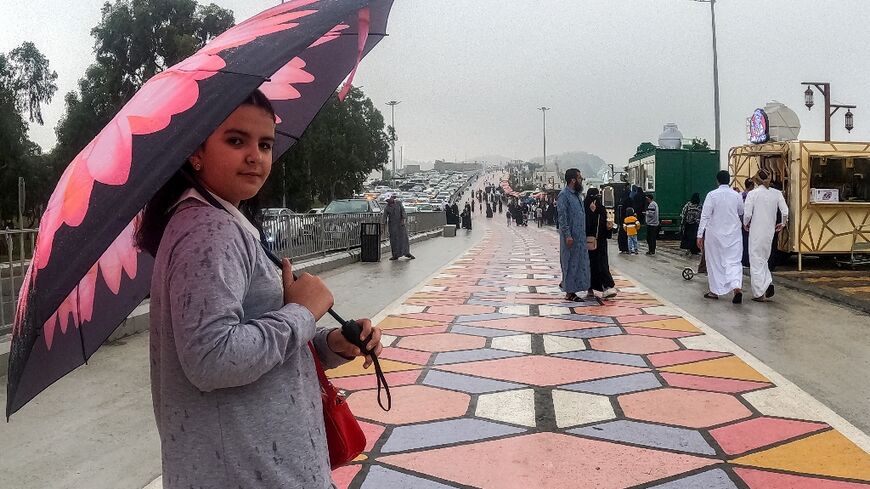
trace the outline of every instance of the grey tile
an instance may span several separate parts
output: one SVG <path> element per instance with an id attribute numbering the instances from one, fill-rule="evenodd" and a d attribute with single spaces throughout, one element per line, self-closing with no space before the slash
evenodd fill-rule
<path id="1" fill-rule="evenodd" d="M 718 468 L 709 471 L 650 487 L 650 489 L 695 489 L 699 488 L 710 489 L 737 489 L 737 487 L 723 470 Z"/>
<path id="2" fill-rule="evenodd" d="M 647 367 L 646 363 L 642 357 L 638 355 L 590 350 L 570 352 L 553 355 L 558 357 L 589 361 L 616 364 L 639 367 Z"/>
<path id="3" fill-rule="evenodd" d="M 394 428 L 388 439 L 381 449 L 381 453 L 392 453 L 446 445 L 466 441 L 474 441 L 512 434 L 524 433 L 525 429 L 518 428 L 473 418 L 463 418 L 408 426 L 401 426 Z"/>
<path id="4" fill-rule="evenodd" d="M 405 474 L 376 465 L 371 467 L 364 481 L 360 487 L 363 489 L 455 489 L 455 487 L 431 481 L 418 477 Z"/>
<path id="5" fill-rule="evenodd" d="M 464 375 L 436 370 L 430 370 L 424 379 L 423 384 L 428 386 L 439 387 L 474 394 L 488 393 L 521 388 L 526 386 L 513 383 Z"/>
<path id="6" fill-rule="evenodd" d="M 459 325 L 455 325 L 450 328 L 450 332 L 455 333 L 466 334 L 478 336 L 483 336 L 492 338 L 497 337 L 518 335 L 524 333 L 513 331 L 504 330 L 489 328 L 478 327 Z M 513 317 L 524 317 L 522 316 L 510 316 Z"/>
<path id="7" fill-rule="evenodd" d="M 612 441 L 631 443 L 647 447 L 667 449 L 696 454 L 709 455 L 715 455 L 715 451 L 697 430 L 658 425 L 626 420 L 617 420 L 605 423 L 569 430 L 569 433 Z M 700 484 L 691 486 L 673 486 L 676 487 L 719 487 Z"/>
<path id="8" fill-rule="evenodd" d="M 623 331 L 617 327 L 604 327 L 600 328 L 595 328 L 551 333 L 552 335 L 576 338 L 593 338 L 618 335 L 623 334 Z"/>
<path id="9" fill-rule="evenodd" d="M 485 360 L 522 356 L 523 354 L 515 352 L 491 349 L 476 349 L 474 350 L 467 350 L 438 353 L 435 360 L 434 365 L 440 365 Z"/>
<path id="10" fill-rule="evenodd" d="M 589 393 L 605 395 L 617 395 L 657 388 L 662 386 L 661 382 L 651 372 L 644 372 L 625 376 L 603 379 L 572 384 L 558 387 L 561 389 Z"/>

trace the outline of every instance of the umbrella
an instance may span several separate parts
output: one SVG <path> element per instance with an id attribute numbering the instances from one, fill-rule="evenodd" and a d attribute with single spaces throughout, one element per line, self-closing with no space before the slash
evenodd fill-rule
<path id="1" fill-rule="evenodd" d="M 292 146 L 343 80 L 348 79 L 339 96 L 346 95 L 359 62 L 384 36 L 392 0 L 295 0 L 273 7 L 228 30 L 187 59 L 150 79 L 110 122 L 68 165 L 51 197 L 41 221 L 35 252 L 23 283 L 13 327 L 9 359 L 6 414 L 10 416 L 48 386 L 87 360 L 149 292 L 153 257 L 135 248 L 133 236 L 139 213 L 154 193 L 175 173 L 202 142 L 257 87 L 272 101 L 278 118 L 273 153 L 276 158 Z"/>

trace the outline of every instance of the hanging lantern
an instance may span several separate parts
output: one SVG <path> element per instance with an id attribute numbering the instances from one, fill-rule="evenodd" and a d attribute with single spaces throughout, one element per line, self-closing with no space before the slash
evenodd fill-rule
<path id="1" fill-rule="evenodd" d="M 850 109 L 848 110 L 845 115 L 845 127 L 850 134 L 852 132 L 851 131 L 854 127 L 854 116 Z"/>
<path id="2" fill-rule="evenodd" d="M 805 92 L 805 104 L 810 111 L 814 105 L 814 95 L 811 87 L 810 88 L 809 86 Z"/>

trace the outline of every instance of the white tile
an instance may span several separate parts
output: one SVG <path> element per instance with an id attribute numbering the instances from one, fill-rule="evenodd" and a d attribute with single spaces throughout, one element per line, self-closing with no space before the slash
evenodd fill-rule
<path id="1" fill-rule="evenodd" d="M 503 289 L 507 292 L 520 293 L 529 293 L 530 291 L 529 287 L 525 286 L 508 286 Z M 525 276 L 520 277 L 525 279 Z"/>
<path id="2" fill-rule="evenodd" d="M 391 309 L 391 314 L 395 315 L 404 314 L 422 313 L 425 309 L 426 306 L 412 305 L 407 305 L 403 304 Z"/>
<path id="3" fill-rule="evenodd" d="M 510 274 L 505 276 L 506 278 L 521 279 L 525 279 L 527 278 L 527 274 Z M 526 292 L 529 290 L 525 290 Z"/>
<path id="4" fill-rule="evenodd" d="M 511 314 L 529 316 L 530 314 L 529 305 L 520 305 L 518 306 L 510 306 L 500 307 L 497 311 L 503 314 Z"/>
<path id="5" fill-rule="evenodd" d="M 539 305 L 539 316 L 552 316 L 570 314 L 571 310 L 567 307 L 553 306 Z M 554 303 L 562 300 L 554 298 Z"/>
<path id="6" fill-rule="evenodd" d="M 435 277 L 436 278 L 457 278 L 458 276 L 459 275 L 451 274 L 440 274 Z"/>
<path id="7" fill-rule="evenodd" d="M 532 353 L 531 339 L 531 335 L 527 334 L 519 335 L 492 338 L 491 347 L 495 349 L 511 351 L 523 353 Z"/>
<path id="8" fill-rule="evenodd" d="M 565 337 L 550 335 L 544 335 L 543 340 L 545 352 L 549 354 L 585 350 L 586 348 L 585 344 L 582 339 Z"/>
<path id="9" fill-rule="evenodd" d="M 615 414 L 608 397 L 598 395 L 558 390 L 553 390 L 553 398 L 557 427 L 562 428 L 595 422 L 603 421 L 615 418 Z"/>
<path id="10" fill-rule="evenodd" d="M 673 307 L 667 306 L 654 306 L 650 307 L 641 308 L 648 314 L 662 315 L 675 316 L 682 316 L 683 312 Z"/>
<path id="11" fill-rule="evenodd" d="M 535 288 L 537 289 L 538 293 L 545 294 L 560 294 L 562 293 L 561 289 L 557 286 L 539 286 Z"/>
<path id="12" fill-rule="evenodd" d="M 420 291 L 425 292 L 437 292 L 444 291 L 448 288 L 445 286 L 425 286 L 420 289 Z"/>
<path id="13" fill-rule="evenodd" d="M 385 347 L 391 346 L 392 345 L 397 341 L 398 337 L 385 334 L 382 334 L 381 339 L 381 344 Z"/>
<path id="14" fill-rule="evenodd" d="M 781 386 L 743 394 L 743 398 L 758 410 L 762 415 L 811 420 L 826 420 L 826 409 L 816 400 L 806 393 L 792 385 L 788 388 Z"/>
<path id="15" fill-rule="evenodd" d="M 699 350 L 703 350 L 732 353 L 732 350 L 728 345 L 723 342 L 716 341 L 707 335 L 700 335 L 691 337 L 679 338 L 678 341 L 684 345 L 688 349 Z"/>
<path id="16" fill-rule="evenodd" d="M 536 427 L 534 400 L 534 391 L 530 388 L 521 390 L 509 391 L 490 394 L 484 394 L 479 396 L 475 413 L 477 417 L 531 427 Z"/>
<path id="17" fill-rule="evenodd" d="M 553 279 L 558 278 L 556 275 L 552 274 L 533 274 L 533 278 L 536 279 Z"/>

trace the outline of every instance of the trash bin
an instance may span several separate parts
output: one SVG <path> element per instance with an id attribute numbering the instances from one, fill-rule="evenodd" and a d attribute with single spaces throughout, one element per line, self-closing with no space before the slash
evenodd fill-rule
<path id="1" fill-rule="evenodd" d="M 361 223 L 360 231 L 361 235 L 360 241 L 361 245 L 360 261 L 365 262 L 379 262 L 381 257 L 380 249 L 381 233 L 380 234 L 381 227 L 379 223 Z"/>
<path id="2" fill-rule="evenodd" d="M 450 224 L 448 224 L 443 226 L 442 233 L 442 237 L 455 237 L 456 235 L 456 225 Z"/>

